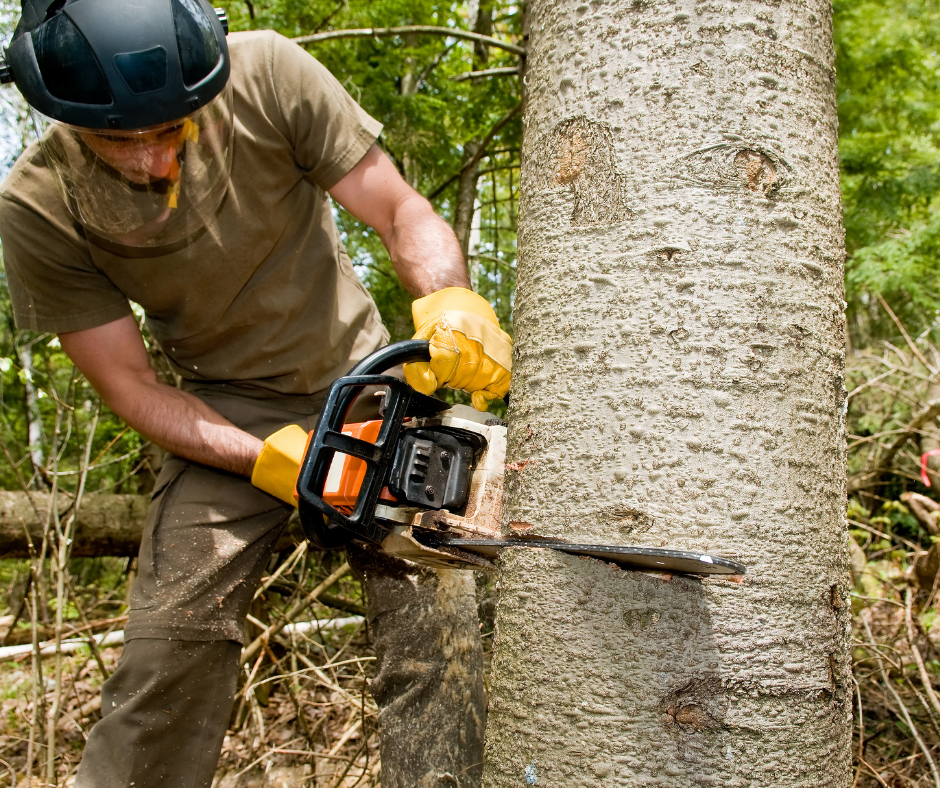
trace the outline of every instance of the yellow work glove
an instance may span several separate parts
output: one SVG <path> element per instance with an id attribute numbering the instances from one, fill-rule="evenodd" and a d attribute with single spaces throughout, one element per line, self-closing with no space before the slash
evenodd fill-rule
<path id="1" fill-rule="evenodd" d="M 449 287 L 414 301 L 412 309 L 416 332 L 413 338 L 429 340 L 431 361 L 405 364 L 404 370 L 407 383 L 421 393 L 431 394 L 444 385 L 471 393 L 473 406 L 480 411 L 486 411 L 491 400 L 505 396 L 509 392 L 512 339 L 501 329 L 494 311 L 486 299 L 465 288 Z"/>
<path id="2" fill-rule="evenodd" d="M 297 425 L 288 425 L 267 438 L 253 468 L 251 483 L 256 487 L 272 495 L 293 506 L 298 506 L 294 493 L 308 438 L 307 432 Z"/>

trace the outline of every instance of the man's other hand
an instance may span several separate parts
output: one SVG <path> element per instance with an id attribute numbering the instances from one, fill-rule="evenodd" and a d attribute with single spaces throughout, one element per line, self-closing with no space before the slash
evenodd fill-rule
<path id="1" fill-rule="evenodd" d="M 451 227 L 435 214 L 429 202 L 406 183 L 386 156 L 374 144 L 360 162 L 329 190 L 331 196 L 357 218 L 374 228 L 388 250 L 396 273 L 409 292 L 419 297 L 412 306 L 417 338 L 430 341 L 431 362 L 405 365 L 405 374 L 409 384 L 419 391 L 430 394 L 444 385 L 470 392 L 475 408 L 485 412 L 490 401 L 507 395 L 509 387 L 512 341 L 500 328 L 497 317 L 487 301 L 472 292 L 461 248 Z"/>
<path id="2" fill-rule="evenodd" d="M 414 301 L 412 309 L 416 332 L 413 338 L 429 340 L 431 361 L 404 365 L 405 377 L 410 386 L 425 394 L 433 394 L 439 387 L 446 386 L 470 392 L 475 409 L 486 411 L 491 400 L 505 396 L 509 392 L 512 345 L 512 339 L 500 328 L 498 319 L 489 303 L 482 297 L 465 288 L 449 287 Z"/>
<path id="3" fill-rule="evenodd" d="M 254 466 L 250 481 L 254 486 L 272 495 L 293 506 L 298 506 L 295 494 L 296 483 L 306 448 L 308 435 L 299 425 L 288 425 L 267 438 Z"/>

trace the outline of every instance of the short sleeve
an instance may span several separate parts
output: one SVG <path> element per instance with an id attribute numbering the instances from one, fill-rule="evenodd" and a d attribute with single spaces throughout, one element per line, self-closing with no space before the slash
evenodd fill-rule
<path id="1" fill-rule="evenodd" d="M 282 36 L 273 35 L 271 47 L 271 76 L 280 111 L 299 165 L 307 178 L 325 190 L 331 188 L 359 162 L 375 141 L 383 126 L 366 113 L 353 99 L 333 75 L 309 53 Z"/>
<path id="2" fill-rule="evenodd" d="M 88 329 L 114 321 L 131 313 L 131 308 L 125 296 L 93 264 L 87 249 L 75 244 L 50 222 L 25 205 L 3 194 L 0 198 L 0 240 L 2 244 L 4 266 L 16 325 L 20 328 L 43 332 L 61 333 Z"/>

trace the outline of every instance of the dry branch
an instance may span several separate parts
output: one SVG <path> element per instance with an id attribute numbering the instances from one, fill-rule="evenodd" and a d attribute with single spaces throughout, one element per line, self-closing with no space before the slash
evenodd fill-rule
<path id="1" fill-rule="evenodd" d="M 880 293 L 877 296 L 880 303 L 895 324 L 901 332 L 908 346 L 917 358 L 931 374 L 936 374 L 937 370 L 930 364 L 917 347 L 915 342 L 911 338 L 904 326 Z"/>
<path id="2" fill-rule="evenodd" d="M 126 623 L 127 615 L 88 622 L 79 626 L 66 628 L 61 632 L 62 639 L 85 634 L 97 634 L 113 628 L 117 624 Z M 3 645 L 18 645 L 30 642 L 32 635 L 31 631 L 26 629 L 11 631 Z M 38 626 L 37 631 L 41 641 L 47 641 L 55 636 L 55 626 Z"/>
<path id="3" fill-rule="evenodd" d="M 850 495 L 864 489 L 873 478 L 887 471 L 895 457 L 908 441 L 919 433 L 923 427 L 936 419 L 940 414 L 940 400 L 932 400 L 927 403 L 913 418 L 906 426 L 899 430 L 899 434 L 880 459 L 875 467 L 853 479 L 848 486 L 847 492 Z"/>
<path id="4" fill-rule="evenodd" d="M 412 34 L 428 34 L 468 40 L 478 42 L 522 56 L 526 54 L 525 48 L 489 36 L 462 30 L 435 26 L 411 25 L 407 26 L 384 28 L 352 29 L 329 31 L 303 36 L 292 39 L 295 43 L 302 45 L 343 38 L 372 38 L 407 35 Z"/>
<path id="5" fill-rule="evenodd" d="M 904 428 L 903 433 L 896 438 L 881 461 L 881 468 L 888 467 L 896 454 L 908 440 L 921 430 L 921 428 L 935 420 L 940 414 L 940 400 L 934 400 L 927 403 L 921 411 L 917 413 L 909 424 Z"/>
<path id="6" fill-rule="evenodd" d="M 450 77 L 450 80 L 454 82 L 461 82 L 473 79 L 498 76 L 518 76 L 521 72 L 519 67 L 500 67 L 489 69 L 466 72 Z"/>
<path id="7" fill-rule="evenodd" d="M 241 661 L 243 665 L 250 662 L 266 645 L 271 636 L 288 624 L 293 622 L 302 612 L 319 599 L 320 595 L 327 590 L 350 571 L 349 563 L 345 562 L 341 566 L 299 602 L 286 612 L 278 623 L 271 625 L 263 632 L 243 651 Z"/>

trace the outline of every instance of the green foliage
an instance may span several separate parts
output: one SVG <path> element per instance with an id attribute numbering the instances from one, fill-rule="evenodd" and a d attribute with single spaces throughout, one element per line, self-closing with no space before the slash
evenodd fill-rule
<path id="1" fill-rule="evenodd" d="M 938 195 L 940 188 L 940 7 L 932 0 L 835 0 L 834 11 L 842 184 L 847 251 L 847 283 L 851 331 L 857 346 L 897 332 L 873 297 L 880 293 L 914 333 L 934 326 L 940 305 L 940 285 L 937 280 L 937 256 L 940 251 L 940 221 Z"/>
<path id="2" fill-rule="evenodd" d="M 102 404 L 96 393 L 71 364 L 54 337 L 14 331 L 8 319 L 0 333 L 0 446 L 7 461 L 0 462 L 0 488 L 20 490 L 24 481 L 29 487 L 47 489 L 54 481 L 60 490 L 74 493 L 79 483 L 84 454 L 87 449 L 90 462 L 85 487 L 87 491 L 137 492 L 152 480 L 149 472 L 142 478 L 135 473 L 147 466 L 140 453 L 145 441 Z M 41 425 L 40 440 L 30 447 L 29 424 L 31 420 Z M 30 450 L 41 450 L 44 467 L 41 471 L 34 467 L 30 457 Z M 35 412 L 31 414 L 27 399 L 27 385 L 35 392 Z M 0 287 L 0 298 L 6 297 L 5 288 Z"/>
<path id="3" fill-rule="evenodd" d="M 905 505 L 896 500 L 888 500 L 883 503 L 877 515 L 869 519 L 869 524 L 893 534 L 921 539 L 926 538 L 927 533 Z"/>

